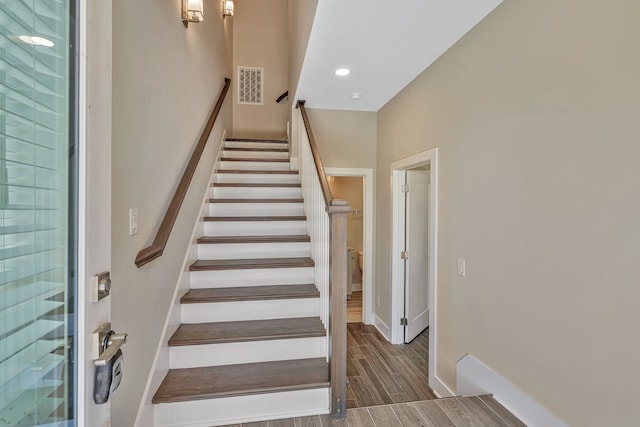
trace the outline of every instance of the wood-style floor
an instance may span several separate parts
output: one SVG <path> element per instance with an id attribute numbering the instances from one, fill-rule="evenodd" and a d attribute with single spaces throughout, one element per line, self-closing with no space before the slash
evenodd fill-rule
<path id="1" fill-rule="evenodd" d="M 354 408 L 433 399 L 437 398 L 428 385 L 428 334 L 426 330 L 409 344 L 393 345 L 388 342 L 374 326 L 361 323 L 347 324 L 347 377 L 349 383 L 347 389 L 347 408 Z"/>
<path id="2" fill-rule="evenodd" d="M 359 323 L 363 322 L 362 297 L 362 292 L 360 291 L 358 292 L 352 292 L 352 296 L 347 301 L 347 323 Z"/>
<path id="3" fill-rule="evenodd" d="M 333 420 L 327 415 L 294 418 L 241 424 L 226 427 L 394 427 L 398 426 L 413 427 L 527 427 L 498 403 L 489 395 L 474 397 L 452 398 L 351 409 L 347 409 L 347 415 L 345 419 Z"/>

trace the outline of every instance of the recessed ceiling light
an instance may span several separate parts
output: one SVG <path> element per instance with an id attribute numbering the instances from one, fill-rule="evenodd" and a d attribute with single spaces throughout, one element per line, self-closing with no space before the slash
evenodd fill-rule
<path id="1" fill-rule="evenodd" d="M 346 76 L 350 74 L 351 72 L 351 70 L 347 68 L 339 68 L 335 70 L 335 75 L 340 76 Z"/>
<path id="2" fill-rule="evenodd" d="M 351 95 L 352 100 L 357 100 L 361 99 L 361 93 L 357 92 L 353 92 Z"/>
<path id="3" fill-rule="evenodd" d="M 32 36 L 23 35 L 19 36 L 19 38 L 22 42 L 33 45 L 49 47 L 53 47 L 54 43 L 51 41 L 47 39 L 37 36 Z"/>

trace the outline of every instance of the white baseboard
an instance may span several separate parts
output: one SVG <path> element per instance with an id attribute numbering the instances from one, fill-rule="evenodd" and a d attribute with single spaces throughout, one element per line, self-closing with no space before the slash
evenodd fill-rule
<path id="1" fill-rule="evenodd" d="M 491 393 L 496 400 L 528 426 L 533 427 L 568 427 L 568 425 L 550 412 L 530 396 L 518 388 L 472 355 L 467 354 L 457 361 L 457 390 L 459 394 L 466 396 Z"/>
<path id="2" fill-rule="evenodd" d="M 373 324 L 384 337 L 390 342 L 390 337 L 391 335 L 389 326 L 378 317 L 378 315 L 374 314 L 373 317 Z"/>

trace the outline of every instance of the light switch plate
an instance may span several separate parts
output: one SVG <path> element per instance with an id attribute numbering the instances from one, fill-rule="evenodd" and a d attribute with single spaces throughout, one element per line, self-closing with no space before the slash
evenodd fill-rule
<path id="1" fill-rule="evenodd" d="M 132 236 L 137 234 L 138 232 L 138 212 L 137 208 L 130 208 L 129 213 L 129 235 Z"/>
<path id="2" fill-rule="evenodd" d="M 458 257 L 457 264 L 457 274 L 462 277 L 466 277 L 466 263 L 465 259 L 459 258 Z"/>

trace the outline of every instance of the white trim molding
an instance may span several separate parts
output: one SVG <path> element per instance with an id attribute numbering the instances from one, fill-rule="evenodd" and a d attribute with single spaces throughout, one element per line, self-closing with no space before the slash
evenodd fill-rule
<path id="1" fill-rule="evenodd" d="M 492 393 L 494 398 L 498 402 L 528 426 L 533 427 L 569 427 L 566 423 L 550 412 L 534 399 L 479 360 L 470 354 L 466 354 L 457 361 L 457 390 L 460 395 L 467 396 Z"/>
<path id="2" fill-rule="evenodd" d="M 364 229 L 363 235 L 364 265 L 362 289 L 363 293 L 363 321 L 366 325 L 374 323 L 373 316 L 373 303 L 374 287 L 373 268 L 374 234 L 373 230 L 374 226 L 374 173 L 372 168 L 347 168 L 325 167 L 325 174 L 329 176 L 342 176 L 363 177 L 363 184 L 364 206 L 363 219 Z"/>
<path id="3" fill-rule="evenodd" d="M 392 241 L 392 249 L 391 320 L 390 325 L 391 341 L 394 345 L 404 342 L 404 328 L 400 323 L 401 316 L 404 312 L 404 269 L 400 261 L 400 254 L 404 232 L 404 211 L 400 208 L 402 195 L 401 187 L 404 183 L 400 178 L 404 171 L 418 166 L 430 164 L 431 197 L 429 203 L 429 252 L 430 256 L 428 285 L 429 289 L 429 385 L 439 397 L 446 397 L 455 395 L 437 375 L 437 298 L 438 220 L 438 147 L 430 149 L 402 159 L 392 162 L 390 166 L 391 173 L 392 211 L 391 231 Z"/>
<path id="4" fill-rule="evenodd" d="M 388 340 L 390 340 L 390 336 L 391 332 L 389 326 L 383 321 L 382 321 L 378 315 L 374 314 L 373 317 L 373 324 L 384 337 Z"/>

